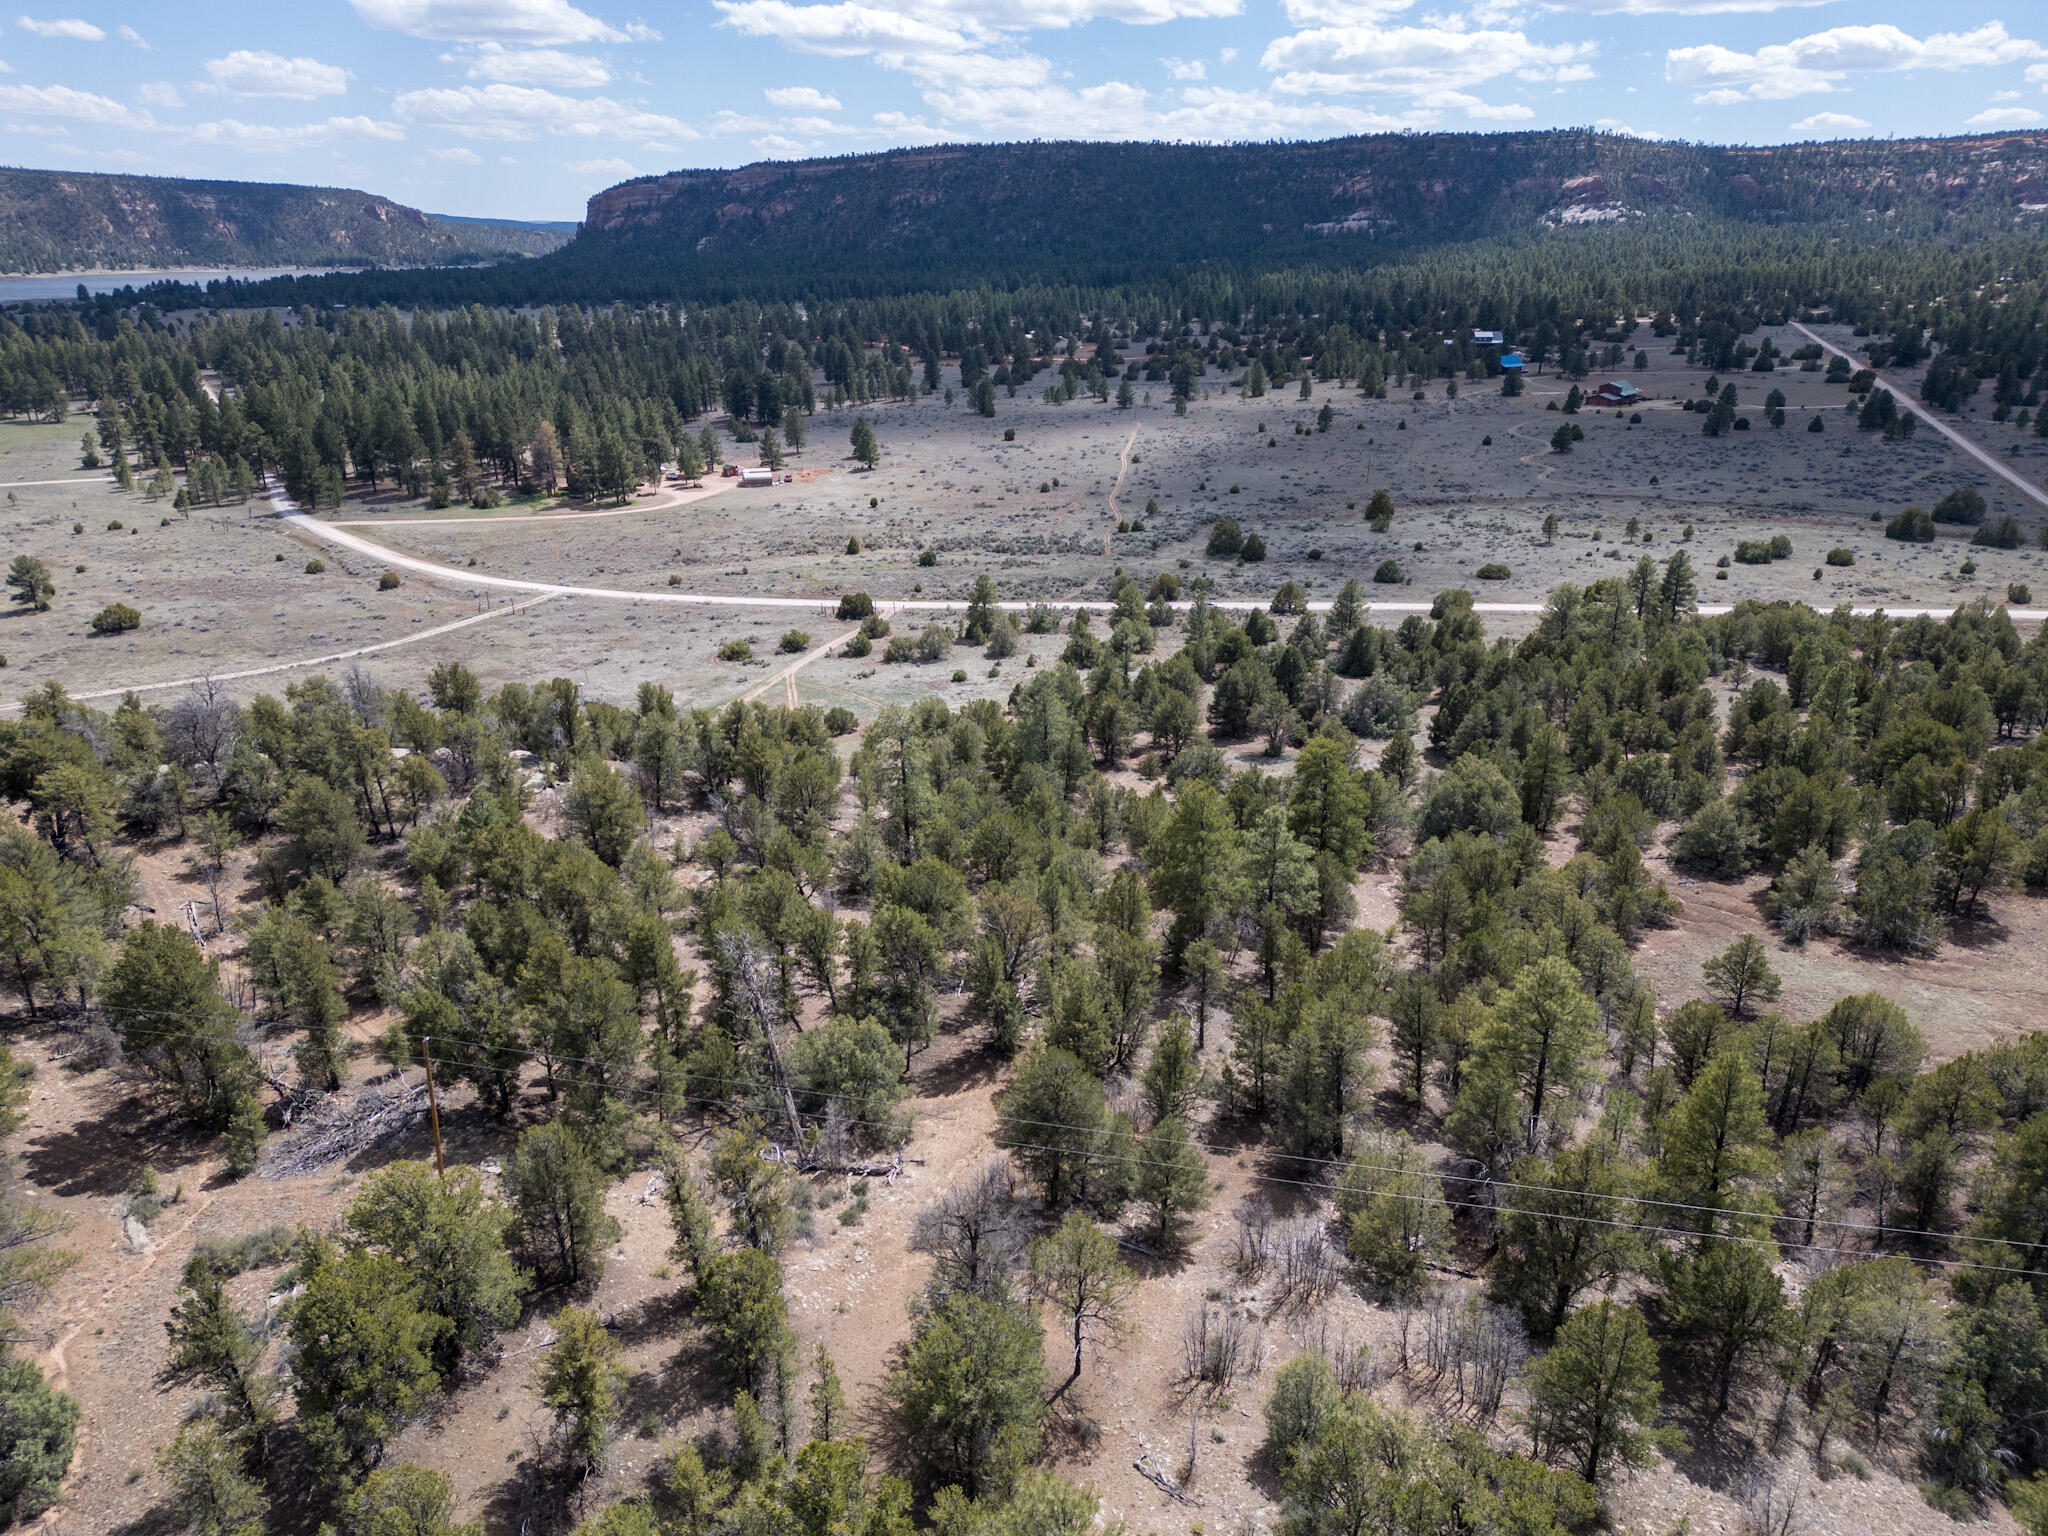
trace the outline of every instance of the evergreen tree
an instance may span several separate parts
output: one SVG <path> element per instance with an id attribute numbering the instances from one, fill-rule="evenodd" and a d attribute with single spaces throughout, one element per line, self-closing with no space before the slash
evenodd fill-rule
<path id="1" fill-rule="evenodd" d="M 1616 1469 L 1644 1465 L 1650 1460 L 1657 1439 L 1651 1427 L 1661 1395 L 1656 1349 L 1636 1308 L 1604 1299 L 1580 1310 L 1566 1322 L 1552 1348 L 1531 1366 L 1528 1424 L 1539 1455 L 1571 1463 L 1588 1482 L 1596 1484 Z"/>

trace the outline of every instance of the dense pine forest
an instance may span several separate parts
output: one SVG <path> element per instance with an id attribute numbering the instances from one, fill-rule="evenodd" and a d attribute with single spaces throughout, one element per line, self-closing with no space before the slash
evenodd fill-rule
<path id="1" fill-rule="evenodd" d="M 409 315 L 372 307 L 206 312 L 173 325 L 132 291 L 0 317 L 0 409 L 50 418 L 78 399 L 96 402 L 102 445 L 121 474 L 205 464 L 195 497 L 275 469 L 293 496 L 312 505 L 337 503 L 345 479 L 473 496 L 486 482 L 614 493 L 678 460 L 701 465 L 720 451 L 703 418 L 800 434 L 817 405 L 957 390 L 982 414 L 1045 371 L 1070 390 L 1113 388 L 1118 376 L 1164 385 L 1182 407 L 1206 381 L 1256 366 L 1275 385 L 1303 373 L 1379 395 L 1391 380 L 1496 375 L 1502 349 L 1574 374 L 1614 362 L 1638 315 L 1701 365 L 1727 372 L 1774 361 L 1745 339 L 1761 324 L 1817 314 L 1854 323 L 1878 366 L 1930 364 L 1922 395 L 1949 410 L 1988 387 L 2004 414 L 2036 402 L 2048 304 L 2048 248 L 2033 240 L 1855 247 L 1804 234 L 1725 227 L 1719 240 L 1669 229 L 1558 232 L 1526 247 L 1478 243 L 1348 273 L 1319 267 L 1236 273 L 1221 267 L 1111 287 L 1023 286 L 778 302 L 499 311 L 472 305 Z M 443 274 L 394 274 L 349 282 L 442 284 Z M 231 284 L 213 288 L 215 301 L 249 298 L 256 291 Z M 198 296 L 163 285 L 153 298 L 168 305 Z M 1475 345 L 1473 328 L 1502 332 L 1502 345 Z M 202 378 L 210 372 L 230 387 L 217 403 Z"/>

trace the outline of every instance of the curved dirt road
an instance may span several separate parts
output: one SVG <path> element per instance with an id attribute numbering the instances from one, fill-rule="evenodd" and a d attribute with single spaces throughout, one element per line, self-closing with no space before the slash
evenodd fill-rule
<path id="1" fill-rule="evenodd" d="M 836 608 L 838 594 L 803 597 L 680 592 L 673 590 L 635 591 L 486 575 L 402 554 L 303 513 L 284 513 L 285 520 L 316 537 L 386 563 L 453 584 L 640 603 L 660 603 L 741 609 L 819 610 Z M 876 602 L 877 611 L 888 613 L 908 611 L 959 612 L 968 606 L 964 599 L 917 598 Z M 1850 609 L 1857 617 L 1882 612 L 1893 618 L 1948 617 L 1958 604 L 1935 607 L 1862 606 Z M 1473 611 L 1482 614 L 1541 614 L 1546 606 L 1541 603 L 1474 602 Z M 1367 613 L 1428 613 L 1434 605 L 1428 602 L 1369 602 L 1363 605 Z M 1104 599 L 1060 599 L 1051 606 L 1111 612 L 1115 605 Z M 1267 608 L 1264 599 L 1216 599 L 1211 606 L 1228 612 Z M 2048 618 L 2048 609 L 2012 609 L 2009 616 L 2016 622 L 2038 622 Z M 1695 611 L 1710 616 L 1731 612 L 1731 604 L 1700 604 Z M 1035 605 L 1030 601 L 999 601 L 997 608 L 1021 613 Z M 1310 611 L 1326 612 L 1333 606 L 1328 600 L 1308 603 Z M 1184 600 L 1172 605 L 1183 610 L 1191 605 Z"/>

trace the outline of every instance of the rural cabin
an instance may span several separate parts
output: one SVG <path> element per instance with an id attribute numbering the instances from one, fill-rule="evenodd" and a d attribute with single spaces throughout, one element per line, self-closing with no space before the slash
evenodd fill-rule
<path id="1" fill-rule="evenodd" d="M 1638 402 L 1643 398 L 1640 391 L 1628 382 L 1620 380 L 1609 380 L 1596 387 L 1587 398 L 1588 403 L 1598 406 L 1625 406 Z"/>

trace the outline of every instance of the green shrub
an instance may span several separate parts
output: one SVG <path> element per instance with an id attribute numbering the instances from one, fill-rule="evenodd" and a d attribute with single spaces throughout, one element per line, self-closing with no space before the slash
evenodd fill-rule
<path id="1" fill-rule="evenodd" d="M 809 647 L 811 637 L 808 632 L 793 629 L 786 632 L 781 638 L 778 648 L 779 652 L 785 654 L 801 653 Z"/>
<path id="2" fill-rule="evenodd" d="M 105 635 L 138 629 L 141 622 L 141 614 L 133 607 L 117 602 L 108 605 L 90 619 L 90 627 L 95 634 Z"/>
<path id="3" fill-rule="evenodd" d="M 1890 539 L 1912 542 L 1932 542 L 1936 536 L 1933 520 L 1925 510 L 1916 506 L 1909 506 L 1885 524 L 1885 536 Z"/>
<path id="4" fill-rule="evenodd" d="M 326 568 L 324 562 L 317 557 L 308 561 L 303 569 L 306 574 L 323 574 Z"/>
<path id="5" fill-rule="evenodd" d="M 884 651 L 883 658 L 884 663 L 905 663 L 917 658 L 917 642 L 911 637 L 906 635 L 893 637 Z"/>
<path id="6" fill-rule="evenodd" d="M 1938 523 L 1961 525 L 1975 525 L 1981 523 L 1987 507 L 1982 494 L 1973 486 L 1964 486 L 1950 492 L 1937 502 L 1932 513 L 1933 520 Z"/>
<path id="7" fill-rule="evenodd" d="M 917 565 L 921 567 L 936 567 L 938 560 L 937 552 L 934 548 L 928 547 L 921 551 L 917 559 Z"/>
<path id="8" fill-rule="evenodd" d="M 1373 582 L 1380 584 L 1400 584 L 1406 579 L 1402 569 L 1395 560 L 1390 558 L 1380 562 L 1373 575 Z"/>
<path id="9" fill-rule="evenodd" d="M 401 579 L 394 570 L 387 570 L 381 576 L 378 583 L 379 590 L 391 590 L 401 586 Z"/>
<path id="10" fill-rule="evenodd" d="M 834 706 L 825 713 L 824 724 L 829 734 L 836 737 L 849 734 L 858 728 L 858 718 L 851 710 L 841 706 Z"/>
<path id="11" fill-rule="evenodd" d="M 1733 557 L 1737 563 L 1756 565 L 1767 564 L 1771 562 L 1770 548 L 1768 542 L 1763 540 L 1743 540 L 1738 542 Z"/>
<path id="12" fill-rule="evenodd" d="M 1479 567 L 1475 574 L 1478 580 L 1498 581 L 1510 579 L 1512 573 L 1508 566 L 1493 561 Z"/>
<path id="13" fill-rule="evenodd" d="M 1976 528 L 1971 540 L 1972 545 L 2010 550 L 2020 548 L 2024 542 L 2024 537 L 2016 518 L 2009 514 L 2000 519 L 1997 524 L 1983 523 Z"/>
<path id="14" fill-rule="evenodd" d="M 836 610 L 836 617 L 841 620 L 864 619 L 874 614 L 874 605 L 869 595 L 865 591 L 843 592 Z"/>
<path id="15" fill-rule="evenodd" d="M 1212 525 L 1205 550 L 1207 556 L 1213 558 L 1234 558 L 1241 553 L 1244 543 L 1244 536 L 1240 525 L 1235 518 L 1220 518 Z"/>
<path id="16" fill-rule="evenodd" d="M 305 1229 L 276 1224 L 241 1236 L 204 1236 L 195 1243 L 191 1259 L 219 1279 L 229 1279 L 251 1270 L 272 1267 L 292 1261 L 298 1257 L 306 1240 Z"/>
<path id="17" fill-rule="evenodd" d="M 744 662 L 752 659 L 753 653 L 751 645 L 746 639 L 734 639 L 722 644 L 717 653 L 718 659 L 729 662 Z"/>
<path id="18" fill-rule="evenodd" d="M 2031 603 L 2032 598 L 2029 586 L 2021 581 L 2009 584 L 2006 595 L 2009 604 L 2025 606 Z"/>
<path id="19" fill-rule="evenodd" d="M 1846 548 L 1838 547 L 1830 550 L 1826 556 L 1826 565 L 1840 567 L 1852 567 L 1855 563 L 1854 553 Z"/>
<path id="20" fill-rule="evenodd" d="M 864 633 L 857 633 L 847 644 L 844 654 L 849 657 L 864 658 L 872 652 L 872 640 Z"/>

